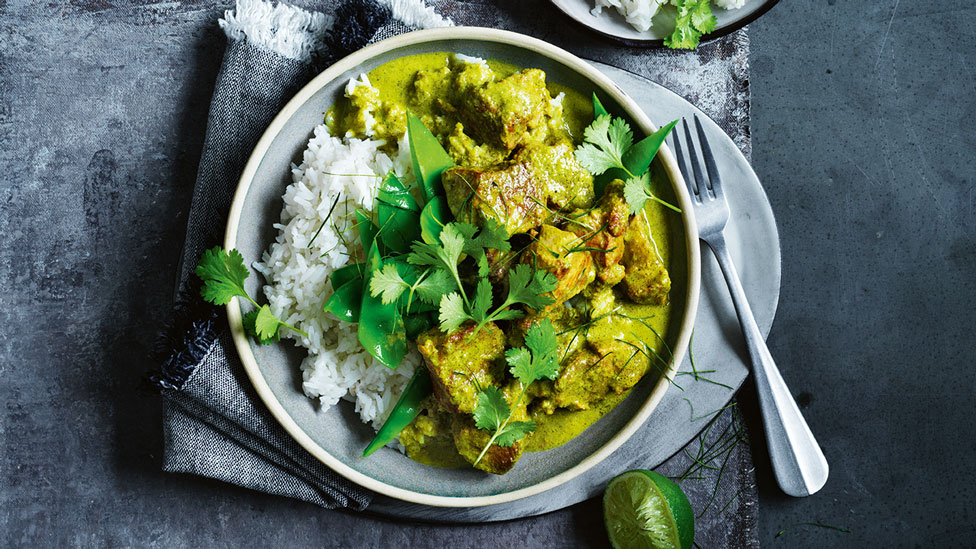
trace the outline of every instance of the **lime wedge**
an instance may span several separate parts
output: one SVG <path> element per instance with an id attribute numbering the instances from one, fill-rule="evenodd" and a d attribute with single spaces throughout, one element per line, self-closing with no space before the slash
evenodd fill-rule
<path id="1" fill-rule="evenodd" d="M 618 549 L 643 548 L 666 549 L 690 549 L 694 538 L 694 515 L 687 498 L 678 486 L 668 478 L 649 470 L 634 470 L 622 474 L 612 479 L 608 484 L 603 497 L 604 521 L 611 545 Z"/>

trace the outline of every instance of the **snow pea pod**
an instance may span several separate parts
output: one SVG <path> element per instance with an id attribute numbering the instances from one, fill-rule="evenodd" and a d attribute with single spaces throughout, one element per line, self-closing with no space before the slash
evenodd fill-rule
<path id="1" fill-rule="evenodd" d="M 361 263 L 354 263 L 335 269 L 331 275 L 330 279 L 334 288 L 342 286 L 350 281 L 355 280 L 362 282 L 362 279 L 365 274 L 365 264 Z"/>
<path id="2" fill-rule="evenodd" d="M 439 235 L 445 225 L 449 222 L 453 220 L 453 215 L 448 206 L 446 199 L 442 196 L 435 196 L 425 205 L 421 213 L 420 218 L 421 237 L 427 244 L 439 244 Z"/>
<path id="3" fill-rule="evenodd" d="M 627 171 L 617 168 L 611 168 L 596 178 L 594 184 L 597 195 L 601 195 L 609 183 L 615 179 L 626 180 L 632 176 L 640 176 L 646 172 L 668 134 L 676 124 L 676 119 L 630 147 L 623 153 L 621 160 Z"/>
<path id="4" fill-rule="evenodd" d="M 335 288 L 334 292 L 326 302 L 324 306 L 324 311 L 331 313 L 341 320 L 349 322 L 358 322 L 360 317 L 362 297 L 362 282 L 359 280 L 353 280 Z"/>
<path id="5" fill-rule="evenodd" d="M 602 104 L 595 92 L 594 92 L 592 97 L 593 101 L 593 115 L 594 119 L 598 118 L 598 117 L 609 113 Z"/>
<path id="6" fill-rule="evenodd" d="M 330 279 L 334 290 L 333 294 L 326 302 L 323 308 L 325 312 L 330 312 L 341 320 L 349 322 L 358 322 L 361 308 L 364 269 L 364 265 L 356 263 L 342 267 L 333 271 Z"/>
<path id="7" fill-rule="evenodd" d="M 401 431 L 410 424 L 420 412 L 422 403 L 432 391 L 432 385 L 426 367 L 420 365 L 411 378 L 389 416 L 375 436 L 364 451 L 362 457 L 367 457 L 396 438 Z"/>
<path id="8" fill-rule="evenodd" d="M 392 369 L 396 369 L 406 353 L 406 337 L 403 319 L 396 303 L 383 304 L 380 297 L 373 297 L 368 289 L 373 274 L 382 268 L 383 263 L 378 246 L 378 241 L 374 241 L 367 254 L 366 273 L 361 287 L 362 295 L 358 328 L 358 339 L 365 349 L 382 364 Z"/>
<path id="9" fill-rule="evenodd" d="M 437 139 L 415 115 L 408 113 L 407 117 L 408 135 L 411 151 L 412 164 L 424 201 L 429 202 L 433 197 L 444 194 L 440 180 L 440 176 L 445 169 L 454 166 L 454 162 L 441 145 Z"/>
<path id="10" fill-rule="evenodd" d="M 394 173 L 390 172 L 381 185 L 376 198 L 376 209 L 379 221 L 379 231 L 377 235 L 388 250 L 395 253 L 404 253 L 408 251 L 411 243 L 420 238 L 420 225 L 419 221 L 421 210 L 414 198 Z"/>
<path id="11" fill-rule="evenodd" d="M 358 208 L 355 212 L 357 221 L 356 226 L 359 232 L 362 245 L 364 250 L 369 250 L 373 243 L 376 235 L 379 229 L 373 222 L 370 214 L 362 208 Z"/>
<path id="12" fill-rule="evenodd" d="M 656 155 L 667 136 L 678 121 L 674 120 L 661 128 L 649 136 L 634 144 L 625 151 L 621 158 L 624 165 L 630 173 L 636 176 L 642 175 L 648 168 L 653 159 Z"/>

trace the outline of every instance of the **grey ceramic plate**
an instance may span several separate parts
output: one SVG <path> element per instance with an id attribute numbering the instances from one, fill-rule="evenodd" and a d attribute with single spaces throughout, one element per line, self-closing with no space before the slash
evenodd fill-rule
<path id="1" fill-rule="evenodd" d="M 475 507 L 510 502 L 554 488 L 582 474 L 607 457 L 641 427 L 670 386 L 667 378 L 643 380 L 624 402 L 575 439 L 555 450 L 525 455 L 514 470 L 503 476 L 486 475 L 472 469 L 452 470 L 423 466 L 390 449 L 383 449 L 365 460 L 359 456 L 372 436 L 371 428 L 360 423 L 351 406 L 339 405 L 323 413 L 302 392 L 299 365 L 305 351 L 284 344 L 265 347 L 252 344 L 240 328 L 240 304 L 235 301 L 228 306 L 228 314 L 238 352 L 256 390 L 273 415 L 304 448 L 340 474 L 383 495 L 419 504 L 447 507 Z M 597 91 L 610 111 L 626 114 L 641 133 L 650 134 L 655 128 L 643 112 L 613 81 L 591 65 L 547 43 L 510 32 L 476 28 L 448 28 L 414 32 L 391 38 L 355 53 L 331 66 L 295 96 L 268 128 L 245 167 L 229 218 L 225 247 L 239 249 L 247 262 L 256 261 L 275 237 L 274 223 L 279 220 L 282 193 L 290 180 L 289 164 L 299 160 L 310 136 L 349 79 L 396 57 L 427 52 L 447 51 L 507 61 L 520 66 L 543 68 L 549 79 L 589 94 Z M 672 331 L 667 335 L 678 361 L 684 356 L 697 310 L 700 265 L 697 235 L 689 198 L 671 153 L 664 147 L 656 160 L 672 183 L 674 198 L 685 213 L 675 218 L 672 301 L 673 305 Z M 259 294 L 258 281 L 252 281 L 248 291 Z"/>
<path id="2" fill-rule="evenodd" d="M 780 290 L 781 259 L 778 234 L 772 210 L 759 180 L 746 159 L 728 136 L 700 110 L 673 92 L 651 81 L 622 69 L 594 62 L 596 66 L 629 94 L 656 124 L 699 114 L 724 180 L 732 214 L 728 227 L 729 245 L 746 293 L 762 332 L 767 335 L 774 318 Z M 580 476 L 545 493 L 505 504 L 474 508 L 436 508 L 385 498 L 375 500 L 369 510 L 403 518 L 459 522 L 478 522 L 506 520 L 546 513 L 572 505 L 601 493 L 608 480 L 624 471 L 637 468 L 653 468 L 680 450 L 708 424 L 708 419 L 692 420 L 691 409 L 686 399 L 693 403 L 698 415 L 725 407 L 735 391 L 704 382 L 694 383 L 685 374 L 677 377 L 684 391 L 669 390 L 644 426 L 611 455 Z M 718 370 L 709 377 L 736 389 L 747 379 L 749 359 L 724 279 L 711 253 L 703 250 L 700 301 L 695 323 L 694 352 L 698 368 Z M 679 370 L 690 371 L 690 362 L 686 359 Z"/>
<path id="3" fill-rule="evenodd" d="M 594 0 L 550 0 L 554 5 L 568 16 L 593 31 L 606 37 L 629 45 L 646 46 L 663 46 L 663 39 L 674 31 L 674 7 L 666 6 L 654 17 L 652 26 L 648 31 L 640 32 L 626 22 L 625 18 L 612 8 L 604 8 L 600 15 L 593 15 Z M 741 9 L 726 10 L 713 5 L 712 9 L 718 21 L 714 31 L 703 37 L 703 41 L 714 39 L 734 31 L 750 23 L 770 9 L 779 0 L 747 0 Z"/>

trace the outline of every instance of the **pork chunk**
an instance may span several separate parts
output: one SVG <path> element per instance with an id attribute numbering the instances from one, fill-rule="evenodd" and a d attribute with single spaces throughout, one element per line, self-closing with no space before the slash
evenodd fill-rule
<path id="1" fill-rule="evenodd" d="M 463 98 L 458 113 L 465 126 L 475 132 L 482 141 L 493 143 L 508 150 L 513 150 L 524 141 L 528 132 L 543 123 L 549 108 L 551 98 L 545 84 L 545 73 L 537 69 L 525 69 L 501 80 L 487 83 L 470 89 Z"/>
<path id="2" fill-rule="evenodd" d="M 473 413 L 477 405 L 478 387 L 499 386 L 504 376 L 505 334 L 493 323 L 487 323 L 476 336 L 473 325 L 451 334 L 445 334 L 438 328 L 434 328 L 420 335 L 417 341 L 419 350 L 424 359 L 433 383 L 435 397 L 440 405 L 449 411 L 467 413 Z"/>
<path id="3" fill-rule="evenodd" d="M 663 304 L 667 302 L 671 286 L 669 274 L 662 262 L 648 233 L 649 229 L 640 217 L 635 216 L 630 222 L 625 237 L 625 244 L 624 253 L 621 259 L 621 263 L 626 269 L 623 285 L 628 297 L 635 302 Z"/>
<path id="4" fill-rule="evenodd" d="M 623 184 L 619 179 L 608 185 L 596 206 L 588 210 L 578 211 L 569 215 L 566 227 L 580 238 L 581 246 L 595 249 L 590 251 L 596 270 L 596 276 L 608 285 L 614 285 L 620 282 L 625 274 L 625 269 L 620 263 L 624 253 L 624 235 L 628 227 L 629 209 L 622 194 Z"/>
<path id="5" fill-rule="evenodd" d="M 522 256 L 521 261 L 548 272 L 557 278 L 557 286 L 549 295 L 556 301 L 545 309 L 547 310 L 557 307 L 579 293 L 594 280 L 595 274 L 592 258 L 588 252 L 578 249 L 579 240 L 574 234 L 549 225 L 543 225 L 536 239 Z"/>

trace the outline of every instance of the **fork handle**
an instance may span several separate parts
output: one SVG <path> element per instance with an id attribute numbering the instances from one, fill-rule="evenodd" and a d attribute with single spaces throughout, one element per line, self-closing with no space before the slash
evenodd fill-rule
<path id="1" fill-rule="evenodd" d="M 718 237 L 706 242 L 713 250 L 729 287 L 735 309 L 743 331 L 752 363 L 772 466 L 779 486 L 786 494 L 797 497 L 810 495 L 820 490 L 827 480 L 829 469 L 828 464 L 822 451 L 802 415 L 770 353 L 754 317 L 728 250 L 724 236 L 721 232 Z"/>

